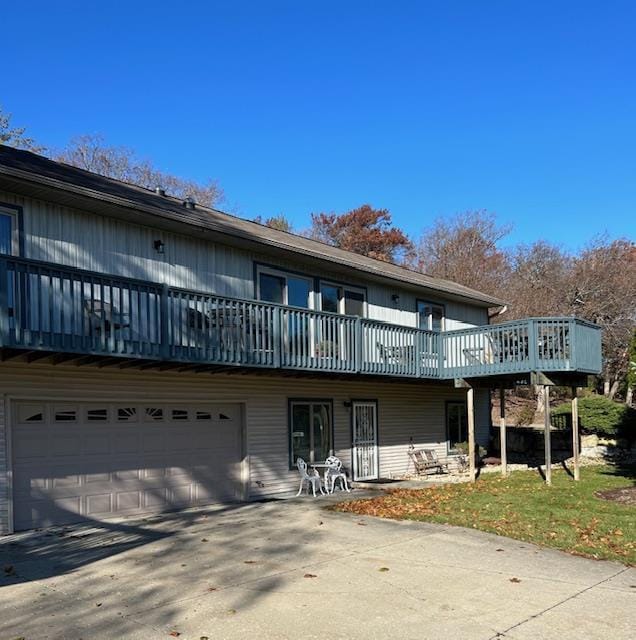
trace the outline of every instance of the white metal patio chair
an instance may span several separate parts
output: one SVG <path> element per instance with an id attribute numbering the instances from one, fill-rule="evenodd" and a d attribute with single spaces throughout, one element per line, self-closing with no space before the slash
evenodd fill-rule
<path id="1" fill-rule="evenodd" d="M 327 493 L 333 493 L 335 489 L 336 480 L 340 480 L 341 489 L 350 492 L 350 489 L 348 485 L 346 473 L 342 470 L 342 462 L 335 456 L 329 456 L 324 463 L 328 465 L 325 475 L 325 482 Z"/>
<path id="2" fill-rule="evenodd" d="M 313 474 L 308 474 L 308 464 L 301 458 L 297 458 L 296 464 L 301 478 L 299 490 L 296 496 L 298 497 L 302 492 L 304 484 L 307 483 L 307 492 L 309 492 L 309 487 L 311 486 L 313 492 L 313 496 L 316 497 L 316 484 L 322 495 L 326 495 L 322 486 L 322 482 L 320 476 L 316 470 Z"/>

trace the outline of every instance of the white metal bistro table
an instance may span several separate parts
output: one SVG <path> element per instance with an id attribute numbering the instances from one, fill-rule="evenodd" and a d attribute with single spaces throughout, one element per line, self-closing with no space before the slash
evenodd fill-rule
<path id="1" fill-rule="evenodd" d="M 323 469 L 323 484 L 327 493 L 332 493 L 329 491 L 329 487 L 327 483 L 328 475 L 330 469 L 334 468 L 334 465 L 323 462 L 319 462 L 315 463 L 308 463 L 308 466 L 316 470 Z"/>

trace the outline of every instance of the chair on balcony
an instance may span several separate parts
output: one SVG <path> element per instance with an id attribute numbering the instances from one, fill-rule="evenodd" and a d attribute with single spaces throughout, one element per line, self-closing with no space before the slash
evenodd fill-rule
<path id="1" fill-rule="evenodd" d="M 210 320 L 207 315 L 197 309 L 193 307 L 188 307 L 187 312 L 187 324 L 190 329 L 200 330 L 201 331 L 209 329 L 210 325 Z"/>
<path id="2" fill-rule="evenodd" d="M 385 345 L 380 342 L 376 342 L 376 347 L 382 361 L 387 364 L 402 365 L 410 363 L 413 359 L 414 351 L 414 347 L 410 345 L 394 346 L 389 346 Z"/>
<path id="3" fill-rule="evenodd" d="M 116 307 L 112 303 L 100 300 L 89 299 L 84 299 L 84 310 L 88 325 L 88 329 L 87 333 L 101 333 L 103 329 L 105 335 L 115 331 L 130 327 L 130 320 L 128 314 L 123 313 Z"/>
<path id="4" fill-rule="evenodd" d="M 411 444 L 408 452 L 413 463 L 417 475 L 429 475 L 433 473 L 440 474 L 449 472 L 447 463 L 440 462 L 434 449 L 415 449 Z"/>
<path id="5" fill-rule="evenodd" d="M 306 482 L 307 486 L 307 493 L 311 485 L 313 496 L 316 497 L 316 485 L 322 495 L 326 495 L 323 489 L 322 482 L 319 474 L 315 469 L 313 474 L 308 474 L 308 465 L 302 458 L 298 458 L 296 464 L 301 478 L 299 490 L 295 497 L 299 497 Z"/>

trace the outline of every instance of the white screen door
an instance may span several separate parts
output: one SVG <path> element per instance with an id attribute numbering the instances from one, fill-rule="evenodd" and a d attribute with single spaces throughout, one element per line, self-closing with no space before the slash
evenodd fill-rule
<path id="1" fill-rule="evenodd" d="M 353 476 L 356 481 L 378 479 L 377 409 L 377 404 L 373 402 L 353 402 Z"/>

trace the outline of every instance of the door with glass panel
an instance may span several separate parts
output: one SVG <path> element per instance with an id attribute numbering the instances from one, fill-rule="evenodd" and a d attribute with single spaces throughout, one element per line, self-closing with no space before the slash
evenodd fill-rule
<path id="1" fill-rule="evenodd" d="M 373 401 L 354 402 L 352 408 L 352 438 L 353 479 L 358 481 L 364 480 L 379 479 L 378 445 L 377 410 L 377 403 Z"/>
<path id="2" fill-rule="evenodd" d="M 301 364 L 313 355 L 313 330 L 309 315 L 301 309 L 312 309 L 312 283 L 311 279 L 277 270 L 263 270 L 259 272 L 258 291 L 260 300 L 298 308 L 283 310 L 282 336 L 286 351 L 293 363 Z"/>
<path id="3" fill-rule="evenodd" d="M 364 305 L 365 299 L 363 290 L 357 289 L 325 282 L 321 282 L 320 289 L 320 296 L 321 310 L 332 313 L 364 317 Z M 321 349 L 331 357 L 345 359 L 354 357 L 355 346 L 352 341 L 346 339 L 349 334 L 342 324 L 331 318 L 324 318 L 320 323 L 318 340 Z"/>
<path id="4" fill-rule="evenodd" d="M 309 463 L 322 462 L 332 453 L 332 430 L 331 403 L 327 401 L 301 400 L 291 400 L 290 405 L 290 467 L 294 467 L 299 457 Z"/>

